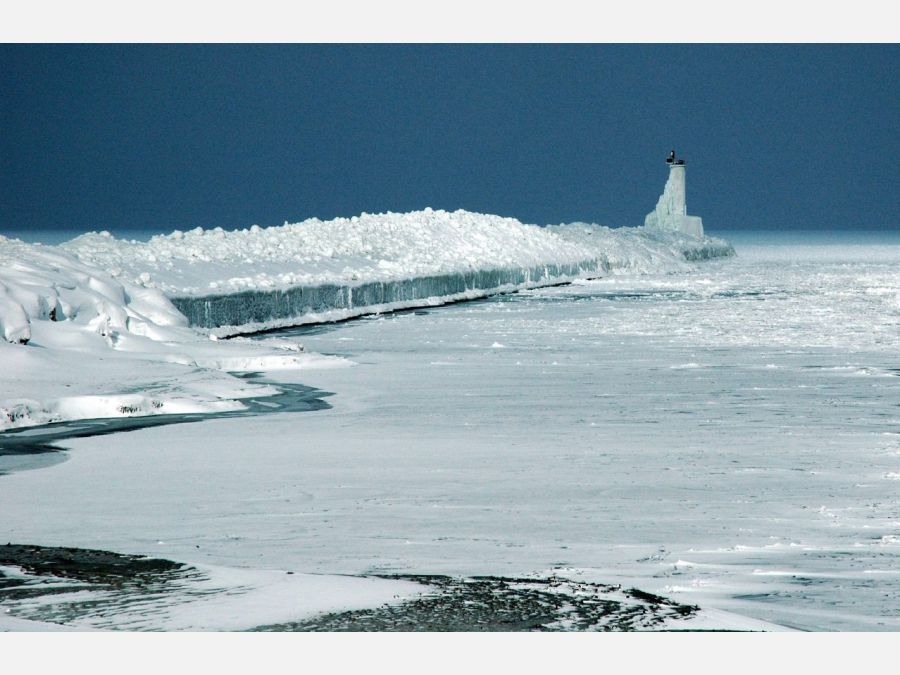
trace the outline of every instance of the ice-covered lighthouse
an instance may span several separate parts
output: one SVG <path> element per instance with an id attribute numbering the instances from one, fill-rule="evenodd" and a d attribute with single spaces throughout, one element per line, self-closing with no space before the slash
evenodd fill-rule
<path id="1" fill-rule="evenodd" d="M 666 160 L 669 167 L 669 176 L 663 191 L 654 210 L 647 214 L 644 222 L 645 226 L 684 233 L 699 237 L 703 236 L 704 232 L 701 218 L 696 216 L 689 216 L 686 209 L 685 164 L 684 159 L 677 159 L 673 149 Z"/>

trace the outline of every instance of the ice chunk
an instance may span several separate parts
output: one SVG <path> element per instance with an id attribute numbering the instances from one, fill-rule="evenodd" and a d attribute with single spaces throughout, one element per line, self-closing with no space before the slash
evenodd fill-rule
<path id="1" fill-rule="evenodd" d="M 0 333 L 7 342 L 26 344 L 31 338 L 30 322 L 23 306 L 12 298 L 6 285 L 0 282 Z"/>

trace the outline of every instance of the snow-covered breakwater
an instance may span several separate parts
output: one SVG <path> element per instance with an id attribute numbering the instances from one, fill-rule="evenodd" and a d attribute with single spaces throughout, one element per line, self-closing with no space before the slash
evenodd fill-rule
<path id="1" fill-rule="evenodd" d="M 494 215 L 426 209 L 418 212 L 373 214 L 323 221 L 313 219 L 284 226 L 233 231 L 196 229 L 152 238 L 147 242 L 117 240 L 106 233 L 84 235 L 61 246 L 79 259 L 107 270 L 112 277 L 164 292 L 193 325 L 223 336 L 297 324 L 342 319 L 366 313 L 442 303 L 558 283 L 617 270 L 646 271 L 681 270 L 688 261 L 733 254 L 728 242 L 652 227 L 614 229 L 580 223 L 542 227 Z"/>
<path id="2" fill-rule="evenodd" d="M 281 327 L 347 319 L 366 314 L 427 306 L 433 306 L 527 289 L 561 284 L 580 278 L 595 276 L 627 268 L 628 264 L 614 263 L 604 256 L 587 259 L 576 263 L 551 263 L 529 267 L 473 270 L 412 278 L 349 284 L 326 284 L 271 290 L 252 290 L 205 296 L 173 296 L 170 301 L 187 317 L 190 325 L 206 329 L 220 337 Z M 684 261 L 700 261 L 734 254 L 731 246 L 708 238 L 682 251 Z"/>

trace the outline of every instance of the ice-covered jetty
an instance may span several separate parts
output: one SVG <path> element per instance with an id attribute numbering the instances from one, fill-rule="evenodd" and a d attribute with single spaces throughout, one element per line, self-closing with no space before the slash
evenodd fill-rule
<path id="1" fill-rule="evenodd" d="M 686 200 L 686 169 L 684 160 L 675 158 L 675 153 L 673 149 L 666 161 L 669 167 L 669 176 L 662 193 L 654 210 L 647 214 L 645 218 L 645 226 L 659 228 L 665 230 L 684 233 L 699 237 L 704 235 L 701 217 L 687 215 Z"/>
<path id="2" fill-rule="evenodd" d="M 426 209 L 416 212 L 371 214 L 323 221 L 316 219 L 275 227 L 226 231 L 221 228 L 177 231 L 142 241 L 118 239 L 106 232 L 84 234 L 57 247 L 34 246 L 0 236 L 0 337 L 11 343 L 28 343 L 33 320 L 81 322 L 107 335 L 126 333 L 145 335 L 182 322 L 219 337 L 280 327 L 344 319 L 363 314 L 439 304 L 555 284 L 616 271 L 676 271 L 688 261 L 731 255 L 734 251 L 726 241 L 703 236 L 701 219 L 685 215 L 683 162 L 673 160 L 665 192 L 644 227 L 612 229 L 594 224 L 577 223 L 540 227 L 497 215 Z"/>
<path id="3" fill-rule="evenodd" d="M 107 233 L 90 233 L 61 246 L 79 259 L 108 271 L 114 278 L 162 291 L 192 324 L 220 337 L 280 327 L 344 319 L 363 314 L 438 304 L 560 283 L 617 270 L 657 271 L 663 267 L 676 269 L 687 261 L 732 254 L 732 248 L 726 242 L 660 226 L 616 229 L 582 223 L 542 227 L 495 215 L 427 209 L 408 213 L 369 214 L 326 221 L 315 219 L 282 226 L 231 231 L 198 229 L 154 237 L 148 242 L 118 240 Z"/>

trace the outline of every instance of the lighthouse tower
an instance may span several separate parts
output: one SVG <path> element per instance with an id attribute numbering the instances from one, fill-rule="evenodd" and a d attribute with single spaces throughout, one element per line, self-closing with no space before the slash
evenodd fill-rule
<path id="1" fill-rule="evenodd" d="M 669 176 L 663 191 L 654 210 L 645 217 L 645 226 L 688 234 L 698 237 L 702 237 L 704 233 L 701 217 L 687 215 L 686 204 L 686 176 L 685 161 L 676 157 L 673 149 L 666 160 L 669 167 Z"/>

